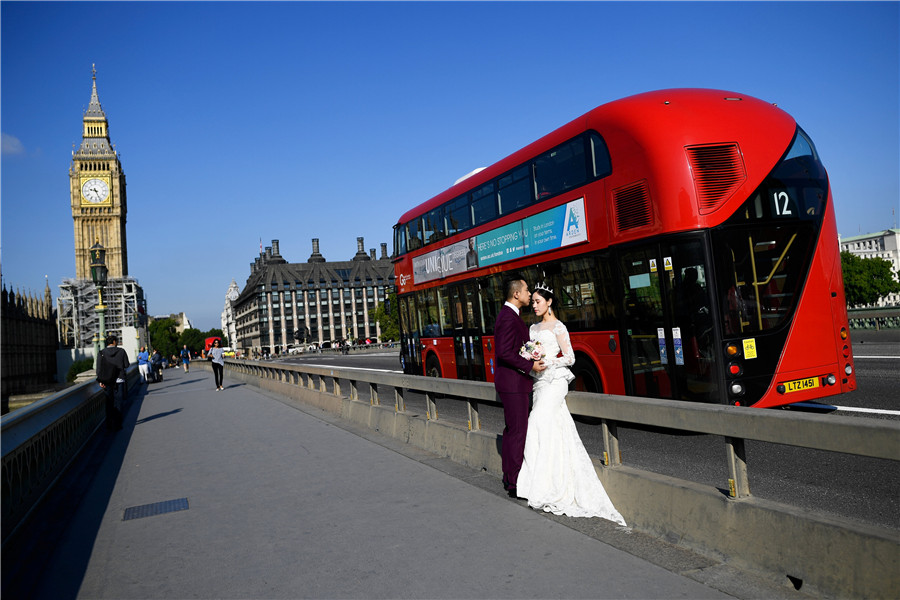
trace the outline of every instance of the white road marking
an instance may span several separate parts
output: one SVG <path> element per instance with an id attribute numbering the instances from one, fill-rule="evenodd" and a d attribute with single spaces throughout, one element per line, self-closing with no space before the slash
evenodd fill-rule
<path id="1" fill-rule="evenodd" d="M 851 407 L 835 406 L 839 411 L 856 412 L 889 415 L 900 416 L 900 411 L 879 409 L 859 408 L 855 407 Z"/>
<path id="2" fill-rule="evenodd" d="M 854 359 L 893 359 L 895 360 L 900 359 L 900 356 L 890 356 L 866 355 L 864 356 L 854 355 Z"/>
<path id="3" fill-rule="evenodd" d="M 332 365 L 327 365 L 330 367 L 346 369 L 361 370 L 382 372 L 391 373 L 403 373 L 399 370 L 383 369 L 369 368 L 355 367 Z M 312 367 L 321 368 L 324 366 L 320 363 L 311 364 L 309 363 L 294 363 L 298 366 L 305 366 Z"/>

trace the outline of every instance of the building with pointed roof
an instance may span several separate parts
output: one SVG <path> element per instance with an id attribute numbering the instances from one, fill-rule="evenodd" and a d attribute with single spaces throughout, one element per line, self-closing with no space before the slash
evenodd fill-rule
<path id="1" fill-rule="evenodd" d="M 369 311 L 384 301 L 393 288 L 393 265 L 387 253 L 387 243 L 381 243 L 381 257 L 376 259 L 375 248 L 365 253 L 363 237 L 357 237 L 357 254 L 349 261 L 330 262 L 319 252 L 319 239 L 312 239 L 312 252 L 306 263 L 290 263 L 280 255 L 279 241 L 275 240 L 250 264 L 251 272 L 243 289 L 232 304 L 235 326 L 233 346 L 247 356 L 281 353 L 303 343 L 331 344 L 347 340 L 381 339 L 380 326 L 369 319 Z"/>
<path id="2" fill-rule="evenodd" d="M 77 150 L 73 149 L 69 170 L 71 207 L 74 229 L 75 261 L 75 278 L 63 279 L 57 304 L 59 337 L 62 348 L 91 348 L 100 328 L 96 307 L 101 300 L 91 279 L 90 248 L 98 241 L 106 251 L 107 282 L 102 295 L 105 306 L 105 333 L 119 336 L 125 349 L 132 357 L 134 348 L 147 344 L 146 298 L 137 280 L 128 275 L 126 222 L 127 214 L 126 180 L 120 157 L 111 140 L 108 120 L 99 100 L 96 68 L 92 67 L 92 88 L 89 104 L 82 117 L 82 138 Z"/>

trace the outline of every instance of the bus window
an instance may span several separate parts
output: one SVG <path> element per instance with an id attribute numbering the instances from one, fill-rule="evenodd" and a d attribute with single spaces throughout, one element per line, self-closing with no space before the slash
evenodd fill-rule
<path id="1" fill-rule="evenodd" d="M 444 233 L 444 214 L 443 206 L 434 209 L 425 215 L 423 221 L 422 237 L 426 245 L 430 244 L 446 237 Z"/>
<path id="2" fill-rule="evenodd" d="M 525 165 L 504 176 L 499 179 L 499 188 L 500 214 L 507 214 L 515 211 L 528 205 L 534 201 L 534 187 L 531 175 L 530 165 Z"/>
<path id="3" fill-rule="evenodd" d="M 808 267 L 808 259 L 812 252 L 813 234 L 811 228 L 759 227 L 740 232 L 731 229 L 716 232 L 714 236 L 714 251 L 720 270 L 719 281 L 726 336 L 743 335 L 770 330 L 784 323 L 792 313 Z"/>
<path id="4" fill-rule="evenodd" d="M 422 337 L 429 338 L 438 337 L 443 334 L 441 308 L 438 302 L 437 288 L 432 288 L 417 292 L 417 305 L 421 329 L 422 333 Z"/>
<path id="5" fill-rule="evenodd" d="M 453 335 L 453 325 L 451 321 L 450 302 L 450 294 L 448 286 L 440 286 L 442 287 L 436 288 L 439 302 L 439 311 L 440 325 L 444 336 L 449 336 Z"/>
<path id="6" fill-rule="evenodd" d="M 407 223 L 407 246 L 410 251 L 415 250 L 422 247 L 423 245 L 420 228 L 420 218 L 416 218 Z"/>
<path id="7" fill-rule="evenodd" d="M 499 312 L 505 301 L 504 294 L 502 287 L 502 277 L 499 273 L 489 277 L 483 278 L 478 281 L 480 311 L 482 322 L 481 324 L 484 335 L 493 335 L 494 323 Z"/>
<path id="8" fill-rule="evenodd" d="M 591 132 L 590 137 L 590 141 L 592 157 L 593 173 L 593 178 L 601 178 L 610 175 L 612 171 L 610 157 L 608 149 L 602 137 L 595 132 Z"/>
<path id="9" fill-rule="evenodd" d="M 535 178 L 537 183 L 538 199 L 544 199 L 581 185 L 585 183 L 587 178 L 583 138 L 579 137 L 558 147 L 551 151 L 537 158 L 535 164 Z"/>
<path id="10" fill-rule="evenodd" d="M 601 257 L 582 257 L 564 261 L 556 265 L 559 271 L 550 277 L 555 287 L 556 297 L 555 304 L 558 318 L 565 322 L 570 331 L 609 330 L 617 329 L 616 303 L 612 300 L 612 286 L 603 284 L 612 280 L 612 267 L 609 260 Z"/>
<path id="11" fill-rule="evenodd" d="M 406 245 L 406 228 L 403 224 L 395 227 L 395 250 L 394 255 L 399 256 L 407 252 Z"/>
<path id="12" fill-rule="evenodd" d="M 494 219 L 498 217 L 498 210 L 496 196 L 493 181 L 472 193 L 472 207 L 473 225 L 476 226 Z"/>
<path id="13" fill-rule="evenodd" d="M 468 229 L 472 227 L 472 219 L 471 212 L 467 196 L 463 196 L 452 201 L 447 204 L 445 213 L 447 226 L 447 235 L 451 236 Z"/>

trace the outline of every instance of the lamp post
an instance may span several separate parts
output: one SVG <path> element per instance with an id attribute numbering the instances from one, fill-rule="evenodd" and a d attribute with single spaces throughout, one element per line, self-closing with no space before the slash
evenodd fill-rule
<path id="1" fill-rule="evenodd" d="M 101 344 L 105 344 L 105 313 L 106 307 L 103 303 L 102 296 L 102 290 L 106 283 L 108 271 L 105 262 L 106 249 L 100 244 L 99 237 L 90 249 L 91 262 L 90 265 L 91 277 L 98 292 L 98 304 L 95 309 L 99 316 L 99 337 L 95 339 L 94 349 L 95 361 L 95 370 L 97 367 L 97 363 Z"/>

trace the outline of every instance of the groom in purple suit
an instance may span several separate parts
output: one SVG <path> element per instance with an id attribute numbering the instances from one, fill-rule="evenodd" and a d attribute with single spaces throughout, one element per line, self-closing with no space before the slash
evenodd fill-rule
<path id="1" fill-rule="evenodd" d="M 529 329 L 520 316 L 520 309 L 530 306 L 531 294 L 525 281 L 514 278 L 505 283 L 506 302 L 499 312 L 494 326 L 494 342 L 497 365 L 495 376 L 495 387 L 503 405 L 506 426 L 503 433 L 501 454 L 504 486 L 511 497 L 516 497 L 516 485 L 518 474 L 522 466 L 529 409 L 533 381 L 530 371 L 540 372 L 546 368 L 542 361 L 533 361 L 520 356 L 519 352 L 523 344 L 529 340 Z"/>

